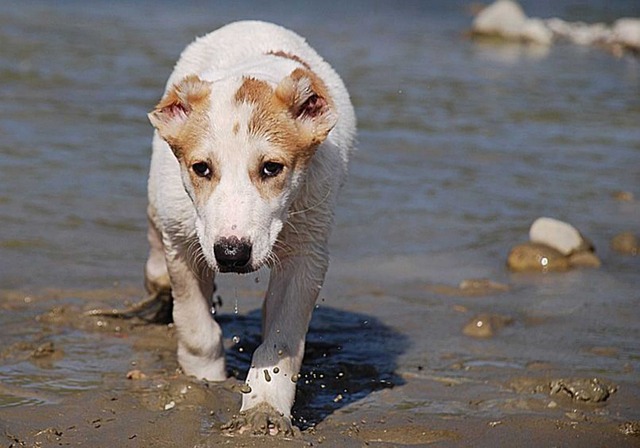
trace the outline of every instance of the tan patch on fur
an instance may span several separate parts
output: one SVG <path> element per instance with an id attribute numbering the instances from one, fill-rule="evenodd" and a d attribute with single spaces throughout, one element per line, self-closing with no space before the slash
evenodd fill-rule
<path id="1" fill-rule="evenodd" d="M 240 127 L 240 126 L 239 122 L 236 121 L 233 126 L 232 131 L 234 135 L 237 135 L 239 131 Z"/>
<path id="2" fill-rule="evenodd" d="M 310 65 L 303 60 L 298 56 L 294 54 L 285 52 L 281 50 L 277 51 L 271 51 L 267 52 L 267 54 L 292 60 L 300 64 L 306 68 L 307 70 L 311 70 L 311 69 Z"/>
<path id="3" fill-rule="evenodd" d="M 202 80 L 195 75 L 189 75 L 171 87 L 155 108 L 149 115 L 150 120 L 162 138 L 168 143 L 178 160 L 189 171 L 195 192 L 197 197 L 207 196 L 214 189 L 218 179 L 213 161 L 200 159 L 194 154 L 195 150 L 203 146 L 210 133 L 208 118 L 211 89 L 210 83 Z M 212 174 L 210 179 L 198 177 L 190 167 L 196 162 L 205 162 L 209 164 Z"/>
<path id="4" fill-rule="evenodd" d="M 308 164 L 320 143 L 324 141 L 333 124 L 322 126 L 325 117 L 305 117 L 299 115 L 299 108 L 304 99 L 304 95 L 316 95 L 325 99 L 328 109 L 332 109 L 333 104 L 323 83 L 312 71 L 297 68 L 274 89 L 264 81 L 246 77 L 236 93 L 235 100 L 239 103 L 247 103 L 253 105 L 253 112 L 248 124 L 248 133 L 257 138 L 264 138 L 277 148 L 277 153 L 267 155 L 270 159 L 261 161 L 252 171 L 252 180 L 264 198 L 274 198 L 286 187 L 287 170 L 304 169 Z M 260 175 L 261 166 L 264 161 L 272 161 L 284 164 L 285 170 L 280 175 L 272 178 L 265 178 Z M 310 85 L 301 93 L 299 87 L 300 81 Z"/>
<path id="5" fill-rule="evenodd" d="M 210 101 L 210 83 L 203 81 L 195 75 L 190 75 L 172 86 L 149 115 L 150 120 L 161 136 L 171 147 L 178 159 L 187 151 L 196 147 L 205 139 L 208 130 L 207 113 Z"/>

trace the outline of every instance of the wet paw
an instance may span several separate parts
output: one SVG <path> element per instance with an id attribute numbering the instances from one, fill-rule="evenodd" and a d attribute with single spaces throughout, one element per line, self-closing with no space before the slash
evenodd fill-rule
<path id="1" fill-rule="evenodd" d="M 272 407 L 264 402 L 254 407 L 245 411 L 241 411 L 238 415 L 234 415 L 230 421 L 222 426 L 222 430 L 228 433 L 261 435 L 281 436 L 287 438 L 301 437 L 300 430 L 296 427 L 292 425 L 290 418 L 277 411 Z"/>

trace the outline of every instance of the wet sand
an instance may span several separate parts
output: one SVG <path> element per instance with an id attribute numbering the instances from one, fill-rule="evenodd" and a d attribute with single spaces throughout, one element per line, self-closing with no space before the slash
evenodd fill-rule
<path id="1" fill-rule="evenodd" d="M 375 446 L 640 446 L 640 424 L 637 419 L 640 388 L 637 383 L 611 383 L 604 372 L 571 371 L 548 363 L 531 363 L 523 369 L 499 363 L 465 362 L 452 353 L 445 369 L 432 369 L 420 365 L 395 368 L 374 359 L 371 364 L 339 361 L 340 357 L 357 360 L 359 345 L 339 346 L 340 335 L 328 336 L 327 322 L 340 316 L 348 321 L 351 312 L 357 314 L 368 303 L 363 289 L 359 298 L 351 297 L 344 311 L 321 305 L 312 324 L 294 415 L 301 432 L 295 440 L 224 433 L 220 428 L 237 411 L 240 402 L 239 379 L 234 377 L 222 384 L 205 383 L 185 376 L 176 370 L 175 339 L 171 326 L 145 324 L 139 321 L 87 316 L 83 312 L 99 304 L 117 305 L 136 298 L 142 292 L 132 288 L 88 291 L 45 290 L 30 294 L 17 291 L 2 292 L 2 313 L 12 313 L 17 319 L 11 324 L 30 335 L 3 347 L 0 360 L 3 376 L 0 398 L 15 397 L 16 405 L 0 407 L 0 446 L 46 446 L 243 447 L 306 446 L 352 447 Z M 101 358 L 100 351 L 118 346 L 125 359 L 107 360 L 97 380 L 83 390 L 70 391 L 22 386 L 6 381 L 13 365 L 16 378 L 27 362 L 44 375 L 64 360 L 76 357 Z M 228 369 L 240 379 L 249 362 L 249 355 L 258 338 L 258 311 L 259 297 L 252 291 L 237 292 L 250 298 L 241 307 L 250 311 L 236 315 L 220 313 L 219 319 L 227 334 Z M 575 387 L 588 385 L 594 375 L 602 382 L 601 394 L 578 395 Z M 393 336 L 373 314 L 366 324 L 385 337 Z M 593 348 L 599 356 L 615 357 L 619 355 L 615 348 Z M 450 307 L 450 322 L 460 322 L 460 307 Z M 239 345 L 229 338 L 247 328 Z M 400 312 L 411 314 L 411 305 L 404 304 Z M 447 294 L 456 294 L 455 288 L 444 289 Z M 86 343 L 83 354 L 76 347 Z M 485 349 L 492 351 L 492 343 L 488 341 Z M 436 284 L 429 289 L 443 291 Z M 399 344 L 411 342 L 397 338 Z M 473 297 L 481 293 L 476 287 Z"/>

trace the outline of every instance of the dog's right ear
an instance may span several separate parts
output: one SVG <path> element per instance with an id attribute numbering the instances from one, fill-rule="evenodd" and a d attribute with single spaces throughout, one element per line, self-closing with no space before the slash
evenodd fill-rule
<path id="1" fill-rule="evenodd" d="M 148 117 L 151 123 L 157 130 L 160 136 L 166 141 L 170 143 L 176 139 L 188 118 L 194 111 L 203 110 L 208 105 L 211 86 L 209 82 L 201 80 L 197 75 L 189 75 L 176 84 L 173 85 L 157 105 L 154 110 L 149 113 Z"/>

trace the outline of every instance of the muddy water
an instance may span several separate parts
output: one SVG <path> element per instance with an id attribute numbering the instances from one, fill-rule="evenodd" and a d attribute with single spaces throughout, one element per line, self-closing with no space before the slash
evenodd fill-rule
<path id="1" fill-rule="evenodd" d="M 234 19 L 255 18 L 277 21 L 302 33 L 344 75 L 360 119 L 359 146 L 339 208 L 332 243 L 333 263 L 312 323 L 295 413 L 298 424 L 312 440 L 340 433 L 349 440 L 415 444 L 441 440 L 490 444 L 494 426 L 516 441 L 517 428 L 543 433 L 542 443 L 581 432 L 632 444 L 619 425 L 640 420 L 640 313 L 639 309 L 640 258 L 616 253 L 608 247 L 616 233 L 640 230 L 640 64 L 636 58 L 616 58 L 602 51 L 561 44 L 547 50 L 473 43 L 462 36 L 470 21 L 463 2 L 404 3 L 400 8 L 381 3 L 350 2 L 330 8 L 309 2 L 296 9 L 284 4 L 267 9 L 258 4 L 119 2 L 108 6 L 86 2 L 22 2 L 5 9 L 0 18 L 0 290 L 0 333 L 3 343 L 0 364 L 0 429 L 23 436 L 74 422 L 52 418 L 49 409 L 58 407 L 73 417 L 72 409 L 94 392 L 114 391 L 121 402 L 143 403 L 144 412 L 113 411 L 123 425 L 160 415 L 171 429 L 171 401 L 184 413 L 171 387 L 178 387 L 170 329 L 148 329 L 121 322 L 82 317 L 82 310 L 97 306 L 117 306 L 142 296 L 141 269 L 145 259 L 145 189 L 151 131 L 144 114 L 153 106 L 181 49 L 194 37 Z M 554 275 L 514 275 L 504 268 L 509 247 L 526 239 L 530 222 L 543 215 L 570 221 L 593 242 L 604 266 L 597 270 L 576 270 Z M 230 372 L 241 379 L 259 337 L 259 305 L 267 273 L 220 279 L 223 307 L 216 312 L 226 333 Z M 530 15 L 592 21 L 640 14 L 633 2 L 592 2 L 577 8 L 569 2 L 523 3 Z M 552 397 L 550 383 L 595 377 L 618 387 L 605 402 L 575 402 L 564 387 Z M 213 392 L 188 384 L 202 393 L 187 403 L 203 437 L 232 411 L 203 399 Z M 462 332 L 469 321 L 488 314 L 498 323 L 488 337 L 476 338 Z M 484 277 L 507 287 L 469 293 L 456 287 L 462 280 Z M 126 372 L 139 366 L 148 372 L 147 384 L 125 380 Z M 636 200 L 615 200 L 619 191 L 632 192 Z M 561 435 L 543 430 L 554 425 L 568 430 Z M 167 386 L 163 396 L 151 392 L 160 384 Z"/>

